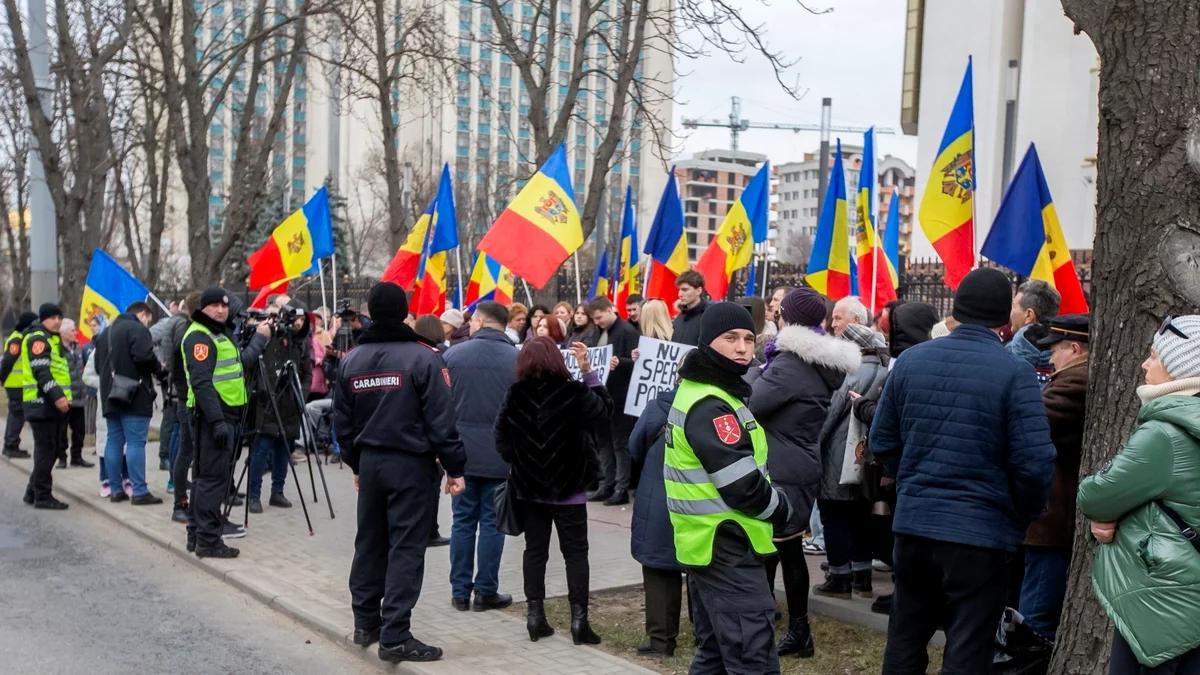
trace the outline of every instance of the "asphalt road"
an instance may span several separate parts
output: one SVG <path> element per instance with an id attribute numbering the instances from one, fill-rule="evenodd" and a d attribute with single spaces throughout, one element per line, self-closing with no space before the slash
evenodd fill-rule
<path id="1" fill-rule="evenodd" d="M 338 673 L 379 672 L 378 668 L 219 581 L 77 504 L 63 512 L 37 511 L 21 503 L 25 478 L 11 469 L 0 467 L 0 671 L 13 674 L 168 672 L 211 673 Z"/>

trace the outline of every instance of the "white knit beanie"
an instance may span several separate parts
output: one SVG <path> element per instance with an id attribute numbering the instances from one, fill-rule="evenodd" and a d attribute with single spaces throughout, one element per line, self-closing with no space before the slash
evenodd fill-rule
<path id="1" fill-rule="evenodd" d="M 1171 326 L 1189 337 L 1185 339 L 1169 329 L 1159 331 L 1155 336 L 1152 344 L 1164 366 L 1174 380 L 1200 376 L 1200 315 L 1183 315 L 1170 319 Z"/>

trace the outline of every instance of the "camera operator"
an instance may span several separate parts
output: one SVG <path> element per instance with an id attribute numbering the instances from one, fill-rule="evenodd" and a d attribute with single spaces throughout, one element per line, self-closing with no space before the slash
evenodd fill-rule
<path id="1" fill-rule="evenodd" d="M 195 444 L 194 476 L 187 547 L 199 557 L 234 558 L 240 552 L 222 542 L 223 522 L 221 504 L 229 489 L 237 426 L 248 397 L 244 373 L 256 364 L 271 335 L 269 323 L 258 323 L 245 350 L 239 349 L 227 324 L 230 311 L 230 295 L 222 288 L 210 288 L 203 292 L 183 340 L 182 351 L 188 387 L 187 406 L 192 414 Z"/>
<path id="2" fill-rule="evenodd" d="M 283 493 L 294 440 L 299 437 L 303 401 L 310 389 L 312 376 L 312 362 L 308 342 L 311 327 L 307 314 L 301 309 L 287 305 L 267 311 L 274 319 L 276 327 L 275 338 L 268 343 L 262 358 L 270 381 L 257 382 L 256 411 L 258 430 L 251 447 L 247 495 L 250 513 L 262 513 L 263 509 L 260 497 L 263 474 L 270 466 L 272 483 L 269 505 L 289 509 L 292 505 Z M 294 363 L 301 387 L 301 401 L 297 401 L 288 382 L 279 383 L 281 372 L 288 361 Z M 279 412 L 279 420 L 275 418 L 272 397 Z M 281 419 L 283 428 L 278 425 Z"/>

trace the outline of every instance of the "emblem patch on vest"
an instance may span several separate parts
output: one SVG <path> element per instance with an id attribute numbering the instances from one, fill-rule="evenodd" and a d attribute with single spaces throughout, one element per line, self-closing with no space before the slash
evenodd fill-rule
<path id="1" fill-rule="evenodd" d="M 31 344 L 31 351 L 33 355 L 39 355 L 46 351 L 46 343 L 41 341 L 36 341 Z"/>
<path id="2" fill-rule="evenodd" d="M 728 445 L 732 445 L 738 442 L 741 438 L 742 433 L 741 428 L 735 416 L 731 414 L 727 414 L 713 419 L 713 423 L 718 437 L 722 442 Z"/>
<path id="3" fill-rule="evenodd" d="M 209 345 L 201 343 L 195 343 L 193 349 L 193 356 L 196 361 L 205 361 L 209 355 Z"/>

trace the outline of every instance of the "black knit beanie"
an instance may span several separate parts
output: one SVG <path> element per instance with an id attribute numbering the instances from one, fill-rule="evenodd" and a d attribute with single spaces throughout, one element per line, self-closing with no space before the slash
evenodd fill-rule
<path id="1" fill-rule="evenodd" d="M 754 332 L 753 318 L 746 307 L 732 302 L 709 303 L 701 318 L 699 342 L 702 345 L 707 345 L 725 332 L 736 329 L 743 329 Z"/>
<path id="2" fill-rule="evenodd" d="M 393 326 L 404 323 L 409 311 L 408 297 L 403 288 L 390 282 L 383 282 L 375 285 L 370 291 L 368 297 L 368 309 L 373 322 L 387 326 Z"/>
<path id="3" fill-rule="evenodd" d="M 60 307 L 53 303 L 44 303 L 39 308 L 38 315 L 38 319 L 42 321 L 54 317 L 62 317 L 63 313 Z"/>
<path id="4" fill-rule="evenodd" d="M 953 317 L 961 323 L 979 325 L 989 328 L 996 328 L 1007 325 L 1010 320 L 1013 292 L 1012 284 L 1004 273 L 992 268 L 979 268 L 968 273 L 961 281 L 954 298 Z"/>
<path id="5" fill-rule="evenodd" d="M 19 317 L 15 325 L 15 329 L 19 332 L 23 332 L 36 321 L 38 320 L 38 315 L 29 311 L 24 311 Z"/>

